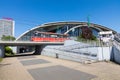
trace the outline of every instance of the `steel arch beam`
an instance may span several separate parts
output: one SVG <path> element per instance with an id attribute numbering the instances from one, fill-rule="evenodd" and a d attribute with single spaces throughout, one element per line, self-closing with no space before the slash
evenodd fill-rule
<path id="1" fill-rule="evenodd" d="M 66 34 L 73 30 L 74 29 L 81 27 L 88 26 L 86 25 L 80 25 L 70 28 L 67 32 L 63 33 Z M 99 31 L 104 31 L 102 29 L 94 27 L 95 26 L 90 26 L 90 27 L 95 29 Z"/>

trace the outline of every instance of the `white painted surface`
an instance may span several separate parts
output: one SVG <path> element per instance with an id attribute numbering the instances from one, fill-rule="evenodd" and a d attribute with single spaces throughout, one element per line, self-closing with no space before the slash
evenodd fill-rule
<path id="1" fill-rule="evenodd" d="M 65 46 L 72 45 L 80 43 L 81 42 L 79 42 L 72 40 L 66 40 L 64 43 Z"/>
<path id="2" fill-rule="evenodd" d="M 72 59 L 70 60 L 80 61 L 79 58 L 83 58 L 84 57 L 91 59 L 102 61 L 103 60 L 110 60 L 110 58 L 112 47 L 88 47 L 90 46 L 86 47 L 85 46 L 89 45 L 84 43 L 83 43 L 72 40 L 69 40 L 65 41 L 65 42 L 64 46 L 58 46 L 60 47 L 56 46 L 49 46 L 44 49 L 44 52 L 41 52 L 45 55 L 52 56 L 52 57 L 56 57 L 56 53 L 60 54 L 59 55 L 59 58 L 70 59 L 68 60 Z M 64 49 L 67 50 L 74 51 L 71 53 L 72 52 L 68 52 L 64 51 Z M 73 48 L 76 44 L 78 48 L 72 49 L 72 46 Z M 62 48 L 59 50 L 54 49 L 57 48 L 55 47 Z M 94 56 L 90 56 L 93 55 L 98 55 L 96 57 Z M 85 53 L 88 53 L 88 55 L 85 55 Z M 78 58 L 79 55 L 81 57 Z M 78 47 L 83 47 L 81 48 Z M 76 52 L 78 53 L 73 53 Z M 62 49 L 63 49 L 62 51 L 61 49 Z"/>
<path id="3" fill-rule="evenodd" d="M 106 60 L 110 60 L 111 50 L 112 52 L 112 47 L 98 47 L 98 57 L 99 61 Z"/>
<path id="4" fill-rule="evenodd" d="M 9 47 L 14 51 L 12 52 L 17 53 L 17 47 Z"/>

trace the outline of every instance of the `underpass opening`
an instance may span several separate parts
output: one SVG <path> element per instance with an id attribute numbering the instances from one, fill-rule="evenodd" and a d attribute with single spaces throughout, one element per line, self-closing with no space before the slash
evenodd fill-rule
<path id="1" fill-rule="evenodd" d="M 12 50 L 12 54 L 10 53 L 8 54 L 7 52 L 7 56 L 5 51 L 3 54 L 5 55 L 5 57 L 15 57 L 24 56 L 28 56 L 32 55 L 30 56 L 35 55 L 41 55 L 41 53 L 46 46 L 49 46 L 47 45 L 33 45 L 31 46 L 9 46 L 11 49 Z M 7 45 L 7 47 L 8 47 L 8 46 Z"/>
<path id="2" fill-rule="evenodd" d="M 2 54 L 6 55 L 3 57 L 13 57 L 22 56 L 26 56 L 33 55 L 34 47 L 35 46 L 8 46 L 8 45 L 4 47 L 4 51 L 6 51 Z"/>

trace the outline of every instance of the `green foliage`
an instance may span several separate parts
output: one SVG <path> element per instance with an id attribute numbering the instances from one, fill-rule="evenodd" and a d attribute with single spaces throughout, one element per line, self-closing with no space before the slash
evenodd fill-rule
<path id="1" fill-rule="evenodd" d="M 8 46 L 6 47 L 5 48 L 5 53 L 11 53 L 12 51 L 12 49 Z"/>
<path id="2" fill-rule="evenodd" d="M 79 41 L 83 41 L 90 40 L 97 41 L 96 35 L 95 37 L 93 34 L 91 39 L 87 39 L 82 36 L 82 33 L 81 35 L 77 37 L 78 42 Z"/>
<path id="3" fill-rule="evenodd" d="M 14 41 L 16 38 L 12 36 L 7 36 L 3 35 L 1 39 L 1 40 L 6 41 Z"/>
<path id="4" fill-rule="evenodd" d="M 6 46 L 5 49 L 5 55 L 8 56 L 14 55 L 13 51 L 12 50 L 9 46 Z"/>
<path id="5" fill-rule="evenodd" d="M 92 35 L 92 40 L 96 40 L 95 41 L 97 40 L 96 36 Z"/>

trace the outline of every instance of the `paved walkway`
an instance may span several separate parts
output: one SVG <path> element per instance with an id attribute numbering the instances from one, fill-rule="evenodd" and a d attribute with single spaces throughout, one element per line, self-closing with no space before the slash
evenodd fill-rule
<path id="1" fill-rule="evenodd" d="M 89 64 L 83 64 L 75 62 L 65 60 L 57 59 L 51 57 L 36 55 L 38 56 L 34 55 L 36 56 L 29 56 L 17 57 L 13 57 L 5 58 L 0 64 L 0 80 L 120 80 L 120 65 L 115 64 L 110 62 L 101 62 Z"/>

